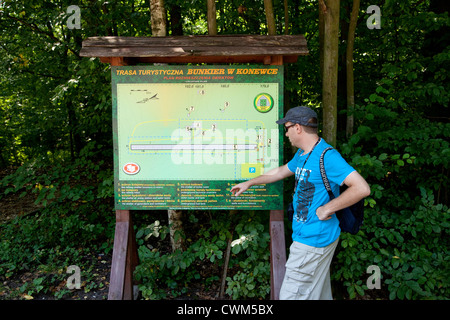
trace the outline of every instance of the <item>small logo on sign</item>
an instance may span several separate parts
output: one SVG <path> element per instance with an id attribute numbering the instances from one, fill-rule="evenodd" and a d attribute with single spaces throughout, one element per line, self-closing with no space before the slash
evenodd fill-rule
<path id="1" fill-rule="evenodd" d="M 140 170 L 140 168 L 138 164 L 134 163 L 128 163 L 123 166 L 123 170 L 126 174 L 131 175 L 137 174 Z"/>
<path id="2" fill-rule="evenodd" d="M 274 105 L 274 101 L 272 97 L 268 94 L 266 93 L 262 93 L 258 95 L 257 95 L 255 99 L 254 100 L 254 106 L 256 110 L 262 113 L 266 113 L 270 111 L 273 107 Z"/>

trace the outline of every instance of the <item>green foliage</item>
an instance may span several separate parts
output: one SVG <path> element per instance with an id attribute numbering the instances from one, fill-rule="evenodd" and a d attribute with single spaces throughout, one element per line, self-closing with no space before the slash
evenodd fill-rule
<path id="1" fill-rule="evenodd" d="M 17 276 L 26 272 L 35 272 L 39 269 L 40 278 L 24 283 L 19 292 L 33 296 L 40 293 L 51 294 L 58 298 L 72 291 L 66 290 L 50 291 L 50 287 L 55 287 L 69 276 L 64 271 L 71 264 L 77 265 L 86 270 L 83 280 L 87 283 L 84 288 L 85 292 L 99 285 L 93 278 L 92 265 L 97 261 L 92 261 L 86 257 L 108 252 L 113 248 L 110 240 L 113 232 L 111 219 L 112 213 L 105 212 L 100 205 L 96 212 L 91 208 L 78 208 L 75 213 L 69 204 L 65 206 L 61 205 L 51 205 L 38 214 L 24 217 L 19 217 L 7 224 L 0 226 L 0 235 L 2 240 L 0 244 L 0 273 L 7 279 Z M 105 224 L 105 219 L 110 221 Z M 60 214 L 54 214 L 56 210 Z"/>
<path id="2" fill-rule="evenodd" d="M 112 173 L 109 169 L 103 170 L 105 165 L 104 160 L 98 160 L 95 158 L 102 154 L 102 146 L 94 143 L 89 143 L 80 153 L 80 157 L 73 161 L 66 163 L 62 161 L 50 167 L 43 161 L 30 162 L 25 164 L 18 168 L 16 172 L 3 178 L 0 182 L 0 187 L 6 188 L 1 196 L 0 194 L 0 199 L 12 192 L 13 193 L 21 192 L 20 197 L 24 196 L 28 193 L 33 193 L 37 194 L 35 204 L 40 204 L 45 207 L 48 203 L 55 202 L 63 203 L 69 200 L 72 204 L 73 208 L 85 203 L 92 202 L 99 198 L 103 198 L 110 197 L 113 193 L 113 182 Z"/>
<path id="3" fill-rule="evenodd" d="M 450 124 L 432 121 L 423 117 L 417 117 L 417 111 L 406 110 L 399 115 L 397 103 L 391 103 L 393 90 L 386 85 L 395 86 L 393 82 L 384 82 L 384 89 L 379 89 L 366 100 L 367 106 L 358 108 L 355 114 L 361 122 L 357 132 L 347 142 L 342 144 L 341 151 L 354 167 L 358 169 L 371 185 L 372 193 L 366 200 L 366 220 L 361 232 L 357 236 L 342 235 L 340 249 L 336 254 L 336 263 L 332 278 L 346 285 L 349 298 L 356 298 L 359 294 L 389 299 L 447 299 L 450 294 L 448 279 L 449 227 L 449 207 L 443 203 L 448 202 L 449 169 L 450 135 Z M 382 278 L 382 290 L 368 290 L 366 283 L 368 276 L 366 270 L 371 264 L 380 267 Z"/>
<path id="4" fill-rule="evenodd" d="M 416 209 L 403 209 L 396 213 L 385 209 L 379 211 L 371 209 L 367 210 L 367 220 L 363 229 L 358 235 L 354 236 L 343 234 L 341 238 L 341 248 L 336 254 L 336 265 L 341 267 L 333 272 L 333 277 L 346 285 L 350 298 L 355 298 L 357 293 L 361 295 L 368 294 L 377 296 L 376 289 L 368 290 L 365 279 L 368 279 L 367 268 L 371 265 L 379 266 L 382 277 L 382 290 L 388 293 L 389 299 L 447 299 L 449 294 L 448 245 L 450 214 L 450 208 L 441 204 L 436 205 L 432 195 L 421 188 L 421 196 L 411 200 Z"/>
<path id="5" fill-rule="evenodd" d="M 254 299 L 267 297 L 270 292 L 270 266 L 269 259 L 270 251 L 269 247 L 270 237 L 268 231 L 266 230 L 268 225 L 267 221 L 262 222 L 253 221 L 256 217 L 251 217 L 247 220 L 242 220 L 236 227 L 236 233 L 241 235 L 238 239 L 232 242 L 232 247 L 231 252 L 238 257 L 243 259 L 235 262 L 239 265 L 238 271 L 232 276 L 227 277 L 227 288 L 226 293 L 234 299 L 250 298 Z"/>
<path id="6" fill-rule="evenodd" d="M 356 59 L 366 59 L 373 51 L 381 54 L 380 59 L 372 59 L 373 63 L 355 64 L 357 80 L 355 84 L 358 105 L 354 113 L 357 132 L 346 141 L 342 141 L 339 147 L 343 155 L 370 182 L 372 193 L 366 200 L 366 220 L 361 232 L 355 236 L 341 235 L 341 243 L 336 255 L 331 278 L 344 285 L 349 298 L 353 299 L 363 295 L 375 298 L 388 299 L 448 299 L 450 292 L 448 280 L 449 227 L 448 188 L 449 182 L 450 124 L 444 114 L 448 113 L 449 90 L 448 83 L 449 52 L 448 41 L 439 41 L 438 37 L 445 37 L 449 14 L 431 12 L 423 1 L 414 6 L 398 7 L 399 3 L 388 0 L 383 7 L 382 29 L 378 33 L 370 32 L 362 26 L 358 30 L 362 36 L 358 37 L 356 47 L 364 48 L 364 58 L 356 54 Z M 379 266 L 381 274 L 381 289 L 368 289 L 366 283 L 368 277 L 367 268 L 371 265 Z M 380 73 L 371 79 L 367 75 L 373 74 L 377 68 Z"/>
<path id="7" fill-rule="evenodd" d="M 0 180 L 0 188 L 3 192 L 0 199 L 13 193 L 21 197 L 34 197 L 37 210 L 26 215 L 17 217 L 7 223 L 0 225 L 0 273 L 7 279 L 31 271 L 42 270 L 41 277 L 25 283 L 20 289 L 20 293 L 30 296 L 41 293 L 52 294 L 59 298 L 66 294 L 70 294 L 70 290 L 49 291 L 51 286 L 55 287 L 67 278 L 64 270 L 70 265 L 78 265 L 86 270 L 84 291 L 86 292 L 99 285 L 92 277 L 92 264 L 96 261 L 86 260 L 87 256 L 105 254 L 111 251 L 114 223 L 114 216 L 111 204 L 112 185 L 108 180 L 111 176 L 111 171 L 102 160 L 94 160 L 99 153 L 94 143 L 80 151 L 81 157 L 72 163 L 56 165 L 52 167 L 37 161 L 20 166 L 16 172 Z"/>
<path id="8" fill-rule="evenodd" d="M 140 288 L 144 299 L 159 299 L 189 294 L 189 288 L 201 285 L 207 288 L 215 284 L 216 289 L 219 285 L 222 275 L 224 259 L 228 240 L 231 235 L 229 231 L 235 220 L 237 224 L 233 233 L 240 235 L 233 245 L 229 265 L 226 293 L 236 299 L 241 298 L 265 298 L 270 291 L 270 272 L 268 242 L 269 235 L 266 229 L 268 225 L 267 217 L 264 213 L 243 212 L 231 219 L 228 214 L 215 212 L 214 218 L 202 223 L 198 219 L 199 213 L 190 215 L 191 227 L 198 231 L 198 239 L 184 239 L 188 246 L 184 251 L 178 250 L 174 252 L 165 253 L 152 246 L 148 241 L 155 231 L 155 227 L 160 223 L 154 223 L 137 231 L 136 235 L 139 246 L 138 250 L 140 262 L 135 271 L 136 279 L 141 281 Z M 167 228 L 157 228 L 159 233 L 157 237 L 163 240 L 167 234 Z"/>

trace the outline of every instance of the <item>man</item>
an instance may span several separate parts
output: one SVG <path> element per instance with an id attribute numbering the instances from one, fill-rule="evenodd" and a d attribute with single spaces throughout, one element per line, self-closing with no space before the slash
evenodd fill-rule
<path id="1" fill-rule="evenodd" d="M 258 184 L 267 184 L 286 178 L 295 174 L 297 185 L 293 198 L 293 205 L 294 211 L 292 224 L 293 232 L 289 256 L 286 266 L 286 274 L 280 292 L 280 299 L 284 300 L 307 299 L 332 299 L 329 268 L 340 234 L 339 221 L 334 213 L 357 202 L 370 194 L 370 187 L 361 175 L 347 163 L 335 149 L 328 151 L 324 158 L 324 165 L 334 195 L 340 195 L 331 201 L 322 180 L 319 167 L 320 156 L 325 148 L 330 147 L 317 133 L 317 113 L 308 107 L 300 106 L 291 109 L 276 123 L 284 125 L 288 139 L 298 150 L 292 160 L 285 164 L 253 179 L 236 185 L 230 190 L 236 197 L 252 186 Z M 344 184 L 348 187 L 343 193 L 339 194 L 339 186 Z"/>

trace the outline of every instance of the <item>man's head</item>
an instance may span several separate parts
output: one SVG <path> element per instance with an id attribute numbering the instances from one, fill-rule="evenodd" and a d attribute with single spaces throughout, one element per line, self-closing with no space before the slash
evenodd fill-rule
<path id="1" fill-rule="evenodd" d="M 318 125 L 317 116 L 316 112 L 309 108 L 304 106 L 300 106 L 298 107 L 292 108 L 286 113 L 285 117 L 277 121 L 275 123 L 284 125 L 286 131 L 286 135 L 289 139 L 292 145 L 297 147 L 301 147 L 303 143 L 309 139 L 308 136 L 310 136 L 314 139 L 317 134 L 317 129 Z"/>
<path id="2" fill-rule="evenodd" d="M 315 111 L 308 107 L 304 106 L 300 106 L 289 109 L 284 118 L 281 119 L 275 122 L 278 124 L 284 124 L 288 122 L 298 124 L 309 127 L 317 128 L 318 124 L 317 123 L 317 115 Z"/>

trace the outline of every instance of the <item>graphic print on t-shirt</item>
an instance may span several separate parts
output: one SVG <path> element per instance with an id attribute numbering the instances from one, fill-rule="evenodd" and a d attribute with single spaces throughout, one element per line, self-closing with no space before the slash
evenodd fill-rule
<path id="1" fill-rule="evenodd" d="M 299 222 L 305 222 L 311 205 L 313 201 L 315 191 L 315 187 L 313 183 L 309 182 L 309 178 L 311 174 L 311 170 L 304 169 L 302 173 L 302 177 L 300 179 L 299 184 L 297 190 L 297 198 L 296 221 Z"/>

